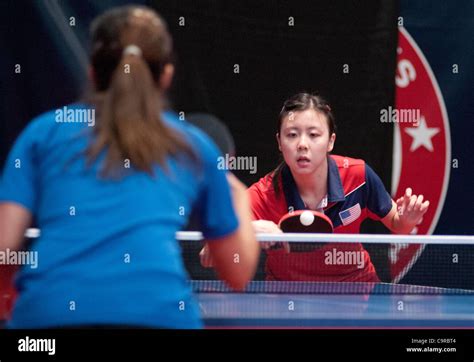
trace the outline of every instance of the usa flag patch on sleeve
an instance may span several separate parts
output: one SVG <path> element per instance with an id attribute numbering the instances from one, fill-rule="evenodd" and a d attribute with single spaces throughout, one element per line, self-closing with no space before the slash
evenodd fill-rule
<path id="1" fill-rule="evenodd" d="M 361 208 L 359 203 L 357 203 L 357 204 L 347 209 L 340 212 L 339 215 L 344 226 L 345 226 L 351 223 L 360 217 L 361 213 Z"/>

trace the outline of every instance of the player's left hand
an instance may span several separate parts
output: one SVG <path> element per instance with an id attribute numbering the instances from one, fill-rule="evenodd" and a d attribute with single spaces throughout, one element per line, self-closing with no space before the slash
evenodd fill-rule
<path id="1" fill-rule="evenodd" d="M 396 200 L 397 208 L 400 222 L 406 225 L 414 226 L 419 224 L 422 220 L 423 216 L 427 211 L 429 207 L 429 201 L 423 201 L 424 197 L 422 194 L 418 195 L 412 194 L 412 188 L 407 188 L 403 196 Z"/>
<path id="2" fill-rule="evenodd" d="M 212 258 L 210 254 L 209 248 L 207 243 L 206 243 L 199 253 L 201 265 L 206 268 L 210 268 L 214 266 Z"/>

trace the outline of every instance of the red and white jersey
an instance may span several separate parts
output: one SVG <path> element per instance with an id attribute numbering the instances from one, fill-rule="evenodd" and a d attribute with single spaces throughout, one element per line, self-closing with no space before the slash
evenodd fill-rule
<path id="1" fill-rule="evenodd" d="M 329 155 L 328 160 L 328 202 L 323 211 L 331 220 L 334 226 L 334 233 L 359 233 L 361 224 L 368 216 L 377 221 L 386 216 L 392 208 L 392 200 L 380 179 L 370 167 L 362 160 L 334 155 Z M 360 243 L 329 243 L 315 251 L 304 253 L 293 253 L 287 254 L 283 249 L 267 250 L 266 273 L 267 280 L 315 281 L 366 282 L 375 282 L 379 281 L 369 255 Z M 270 220 L 277 224 L 282 216 L 290 211 L 305 209 L 305 204 L 301 198 L 290 170 L 286 165 L 279 176 L 280 191 L 278 196 L 272 184 L 273 176 L 271 172 L 248 188 L 254 220 Z"/>

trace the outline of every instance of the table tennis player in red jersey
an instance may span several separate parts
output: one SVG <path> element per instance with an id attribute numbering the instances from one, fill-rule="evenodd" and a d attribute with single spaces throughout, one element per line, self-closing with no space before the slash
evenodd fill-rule
<path id="1" fill-rule="evenodd" d="M 328 102 L 318 95 L 299 93 L 285 101 L 278 120 L 277 142 L 284 160 L 276 169 L 262 178 L 248 189 L 253 215 L 253 225 L 256 232 L 265 233 L 280 233 L 279 222 L 289 212 L 300 210 L 312 210 L 324 213 L 332 222 L 335 233 L 359 233 L 361 223 L 368 217 L 380 221 L 394 233 L 407 234 L 419 223 L 429 206 L 429 202 L 423 200 L 423 195 L 414 195 L 411 189 L 407 187 L 405 194 L 395 202 L 388 193 L 379 177 L 363 160 L 339 156 L 331 154 L 336 138 L 336 129 L 334 117 Z M 379 280 L 369 255 L 360 243 L 328 243 L 312 251 L 306 252 L 289 252 L 289 248 L 275 248 L 269 243 L 263 243 L 267 253 L 265 270 L 267 280 L 365 282 L 375 282 Z"/>

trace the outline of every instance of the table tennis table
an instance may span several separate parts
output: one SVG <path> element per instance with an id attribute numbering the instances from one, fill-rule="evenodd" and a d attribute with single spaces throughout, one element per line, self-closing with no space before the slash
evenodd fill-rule
<path id="1" fill-rule="evenodd" d="M 222 281 L 194 280 L 191 283 L 200 307 L 206 327 L 211 328 L 437 328 L 474 328 L 474 291 L 470 290 L 381 283 L 339 283 L 251 281 L 244 292 L 232 292 Z"/>

